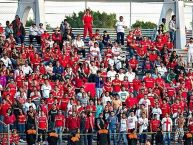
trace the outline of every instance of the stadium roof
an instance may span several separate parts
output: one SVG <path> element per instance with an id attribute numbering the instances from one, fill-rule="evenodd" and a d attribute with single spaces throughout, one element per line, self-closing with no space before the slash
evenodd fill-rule
<path id="1" fill-rule="evenodd" d="M 124 2 L 131 2 L 129 1 L 133 2 L 137 2 L 141 3 L 145 2 L 143 3 L 150 2 L 164 2 L 164 0 L 44 0 L 46 1 L 61 2 L 83 2 L 87 1 L 88 2 L 111 2 L 115 3 Z M 14 2 L 19 0 L 8 0 L 11 2 L 11 1 Z"/>
<path id="2" fill-rule="evenodd" d="M 73 0 L 73 2 L 78 2 L 82 1 L 83 3 L 83 1 L 92 2 L 113 2 L 115 3 L 118 2 L 116 3 L 121 2 L 130 2 L 130 0 L 77 0 Z M 141 2 L 139 3 L 144 2 L 164 2 L 164 0 L 131 0 L 133 2 Z M 45 0 L 48 1 L 52 1 L 57 2 L 55 1 L 62 2 L 72 2 L 72 0 Z"/>

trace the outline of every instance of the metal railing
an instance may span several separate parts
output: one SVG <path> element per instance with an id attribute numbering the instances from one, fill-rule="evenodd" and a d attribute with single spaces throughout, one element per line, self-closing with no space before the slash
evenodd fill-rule
<path id="1" fill-rule="evenodd" d="M 0 127 L 2 127 L 2 130 L 3 128 L 1 135 L 0 133 L 0 137 L 2 135 L 3 138 L 6 133 L 7 135 L 7 145 L 10 145 L 10 125 L 9 124 L 5 124 L 4 122 L 0 120 Z M 5 130 L 5 128 L 6 128 L 6 129 Z"/>

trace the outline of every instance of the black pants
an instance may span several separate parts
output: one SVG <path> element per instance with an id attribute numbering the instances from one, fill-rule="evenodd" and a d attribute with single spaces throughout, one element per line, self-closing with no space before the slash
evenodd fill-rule
<path id="1" fill-rule="evenodd" d="M 78 49 L 78 54 L 82 54 L 83 58 L 85 58 L 86 54 L 86 53 L 85 49 L 80 49 L 79 51 Z"/>
<path id="2" fill-rule="evenodd" d="M 38 141 L 40 142 L 41 141 L 45 141 L 46 139 L 46 130 L 38 129 Z"/>
<path id="3" fill-rule="evenodd" d="M 29 35 L 30 43 L 31 44 L 32 44 L 34 37 L 39 45 L 41 42 L 41 38 L 42 37 L 38 36 Z"/>
<path id="4" fill-rule="evenodd" d="M 117 35 L 117 42 L 122 45 L 124 45 L 124 33 L 122 32 L 118 32 Z"/>

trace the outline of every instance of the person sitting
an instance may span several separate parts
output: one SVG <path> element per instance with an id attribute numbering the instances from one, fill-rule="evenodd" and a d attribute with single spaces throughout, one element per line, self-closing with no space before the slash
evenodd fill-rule
<path id="1" fill-rule="evenodd" d="M 39 35 L 39 31 L 35 23 L 33 23 L 31 27 L 29 29 L 29 34 L 30 44 L 34 43 L 33 42 L 34 37 L 39 45 L 40 44 L 40 40 L 41 40 Z"/>

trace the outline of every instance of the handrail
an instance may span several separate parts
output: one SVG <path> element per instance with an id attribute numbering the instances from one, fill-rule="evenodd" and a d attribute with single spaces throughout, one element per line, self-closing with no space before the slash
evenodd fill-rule
<path id="1" fill-rule="evenodd" d="M 9 126 L 7 124 L 0 120 L 0 124 L 1 123 L 6 126 Z"/>

